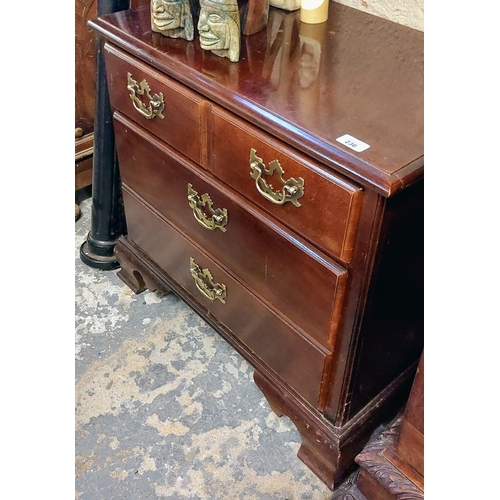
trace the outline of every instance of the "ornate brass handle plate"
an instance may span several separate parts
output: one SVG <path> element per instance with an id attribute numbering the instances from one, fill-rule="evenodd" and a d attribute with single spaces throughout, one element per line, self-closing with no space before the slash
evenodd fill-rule
<path id="1" fill-rule="evenodd" d="M 213 278 L 209 270 L 206 268 L 202 270 L 196 263 L 194 259 L 190 256 L 190 272 L 195 281 L 196 286 L 201 293 L 207 298 L 213 302 L 216 298 L 225 304 L 226 303 L 225 299 L 227 294 L 225 284 L 213 283 Z"/>
<path id="2" fill-rule="evenodd" d="M 163 93 L 155 94 L 151 97 L 151 90 L 146 80 L 144 78 L 139 84 L 132 78 L 131 73 L 127 74 L 128 83 L 127 88 L 130 92 L 130 97 L 136 110 L 143 116 L 148 119 L 152 119 L 156 116 L 162 119 L 164 119 L 162 112 L 165 108 Z M 139 96 L 145 96 L 150 100 L 147 106 L 142 102 Z"/>
<path id="3" fill-rule="evenodd" d="M 193 211 L 193 215 L 200 225 L 209 230 L 213 230 L 217 228 L 224 232 L 228 231 L 225 227 L 228 221 L 228 216 L 227 209 L 223 208 L 213 209 L 213 203 L 209 195 L 206 193 L 199 197 L 198 193 L 194 190 L 192 185 L 188 182 L 188 194 L 187 198 L 190 207 Z M 203 211 L 203 207 L 207 207 L 211 214 L 209 218 Z"/>
<path id="4" fill-rule="evenodd" d="M 287 202 L 290 202 L 297 207 L 302 206 L 297 200 L 302 197 L 304 193 L 304 179 L 300 177 L 298 180 L 290 178 L 286 181 L 283 177 L 285 173 L 278 160 L 272 160 L 269 164 L 269 169 L 267 169 L 262 159 L 256 155 L 256 150 L 251 147 L 250 154 L 250 163 L 251 171 L 250 175 L 256 182 L 256 187 L 259 193 L 267 200 L 275 204 L 282 205 Z M 279 191 L 275 191 L 272 185 L 267 183 L 263 175 L 271 176 L 276 171 L 283 188 Z"/>

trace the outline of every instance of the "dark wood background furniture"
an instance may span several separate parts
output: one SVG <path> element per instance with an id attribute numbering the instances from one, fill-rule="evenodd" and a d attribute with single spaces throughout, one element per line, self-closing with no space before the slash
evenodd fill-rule
<path id="1" fill-rule="evenodd" d="M 96 0 L 75 0 L 75 191 L 92 184 L 93 134 L 94 126 L 95 88 L 95 75 L 96 53 L 95 35 L 87 25 L 88 19 L 95 19 L 97 14 L 96 5 Z"/>
<path id="2" fill-rule="evenodd" d="M 148 6 L 99 17 L 89 25 L 106 40 L 104 51 L 128 233 L 117 241 L 115 254 L 121 266 L 118 274 L 137 294 L 146 288 L 179 294 L 255 367 L 254 379 L 277 414 L 289 416 L 303 437 L 299 457 L 331 488 L 346 475 L 375 427 L 394 416 L 408 395 L 423 346 L 422 318 L 423 314 L 423 33 L 332 2 L 327 23 L 307 26 L 299 22 L 299 13 L 270 8 L 267 29 L 242 39 L 240 62 L 233 63 L 201 49 L 198 41 L 167 38 L 151 31 Z"/>
<path id="3" fill-rule="evenodd" d="M 423 500 L 424 496 L 424 359 L 422 355 L 409 398 L 403 416 L 395 422 L 393 426 L 378 439 L 369 443 L 355 459 L 360 466 L 359 474 L 356 481 L 356 489 L 354 495 L 359 491 L 363 496 L 358 497 L 369 500 Z M 346 496 L 346 500 L 353 497 Z"/>
<path id="4" fill-rule="evenodd" d="M 96 72 L 96 39 L 95 34 L 87 24 L 90 19 L 95 19 L 97 15 L 97 0 L 75 0 L 75 191 L 83 188 L 92 184 L 92 172 L 94 137 L 95 98 Z M 149 0 L 131 0 L 131 7 L 137 7 L 143 5 L 149 5 Z"/>

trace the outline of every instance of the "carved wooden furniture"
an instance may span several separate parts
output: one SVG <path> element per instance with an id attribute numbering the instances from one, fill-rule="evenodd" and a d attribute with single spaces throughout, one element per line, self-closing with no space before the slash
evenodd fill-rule
<path id="1" fill-rule="evenodd" d="M 361 467 L 357 481 L 357 487 L 367 500 L 423 500 L 424 496 L 424 359 L 422 355 L 405 411 L 403 417 L 379 439 L 364 448 L 362 452 L 356 457 L 356 461 Z"/>
<path id="2" fill-rule="evenodd" d="M 323 25 L 302 25 L 298 13 L 270 8 L 267 29 L 242 39 L 240 62 L 234 63 L 201 49 L 198 41 L 168 38 L 151 31 L 149 8 L 138 8 L 103 16 L 90 25 L 107 40 L 104 51 L 128 233 L 114 247 L 121 268 L 118 275 L 137 293 L 145 289 L 178 293 L 255 367 L 254 379 L 277 414 L 289 416 L 304 438 L 298 455 L 331 489 L 347 472 L 375 427 L 395 414 L 407 397 L 422 349 L 423 137 L 423 52 L 422 33 L 331 2 L 328 22 Z"/>

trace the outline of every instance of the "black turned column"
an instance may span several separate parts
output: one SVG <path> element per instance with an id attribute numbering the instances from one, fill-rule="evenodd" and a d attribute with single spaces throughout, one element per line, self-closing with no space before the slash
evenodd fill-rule
<path id="1" fill-rule="evenodd" d="M 121 183 L 115 146 L 114 135 L 105 68 L 103 48 L 104 40 L 99 36 L 97 37 L 96 96 L 94 127 L 94 146 L 93 159 L 91 228 L 86 240 L 80 248 L 80 258 L 86 264 L 92 267 L 104 270 L 118 269 L 119 264 L 114 255 L 114 248 L 118 238 L 125 232 L 125 221 L 121 191 Z M 97 0 L 97 12 L 98 16 L 130 8 L 130 0 Z"/>

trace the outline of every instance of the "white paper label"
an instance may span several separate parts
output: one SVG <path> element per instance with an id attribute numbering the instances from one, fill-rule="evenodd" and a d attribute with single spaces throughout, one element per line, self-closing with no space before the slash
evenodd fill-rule
<path id="1" fill-rule="evenodd" d="M 325 0 L 302 0 L 300 4 L 300 7 L 307 10 L 312 10 L 316 9 L 322 5 L 324 1 Z"/>
<path id="2" fill-rule="evenodd" d="M 363 142 L 348 134 L 346 134 L 336 139 L 339 142 L 352 149 L 357 152 L 363 152 L 371 146 Z"/>

